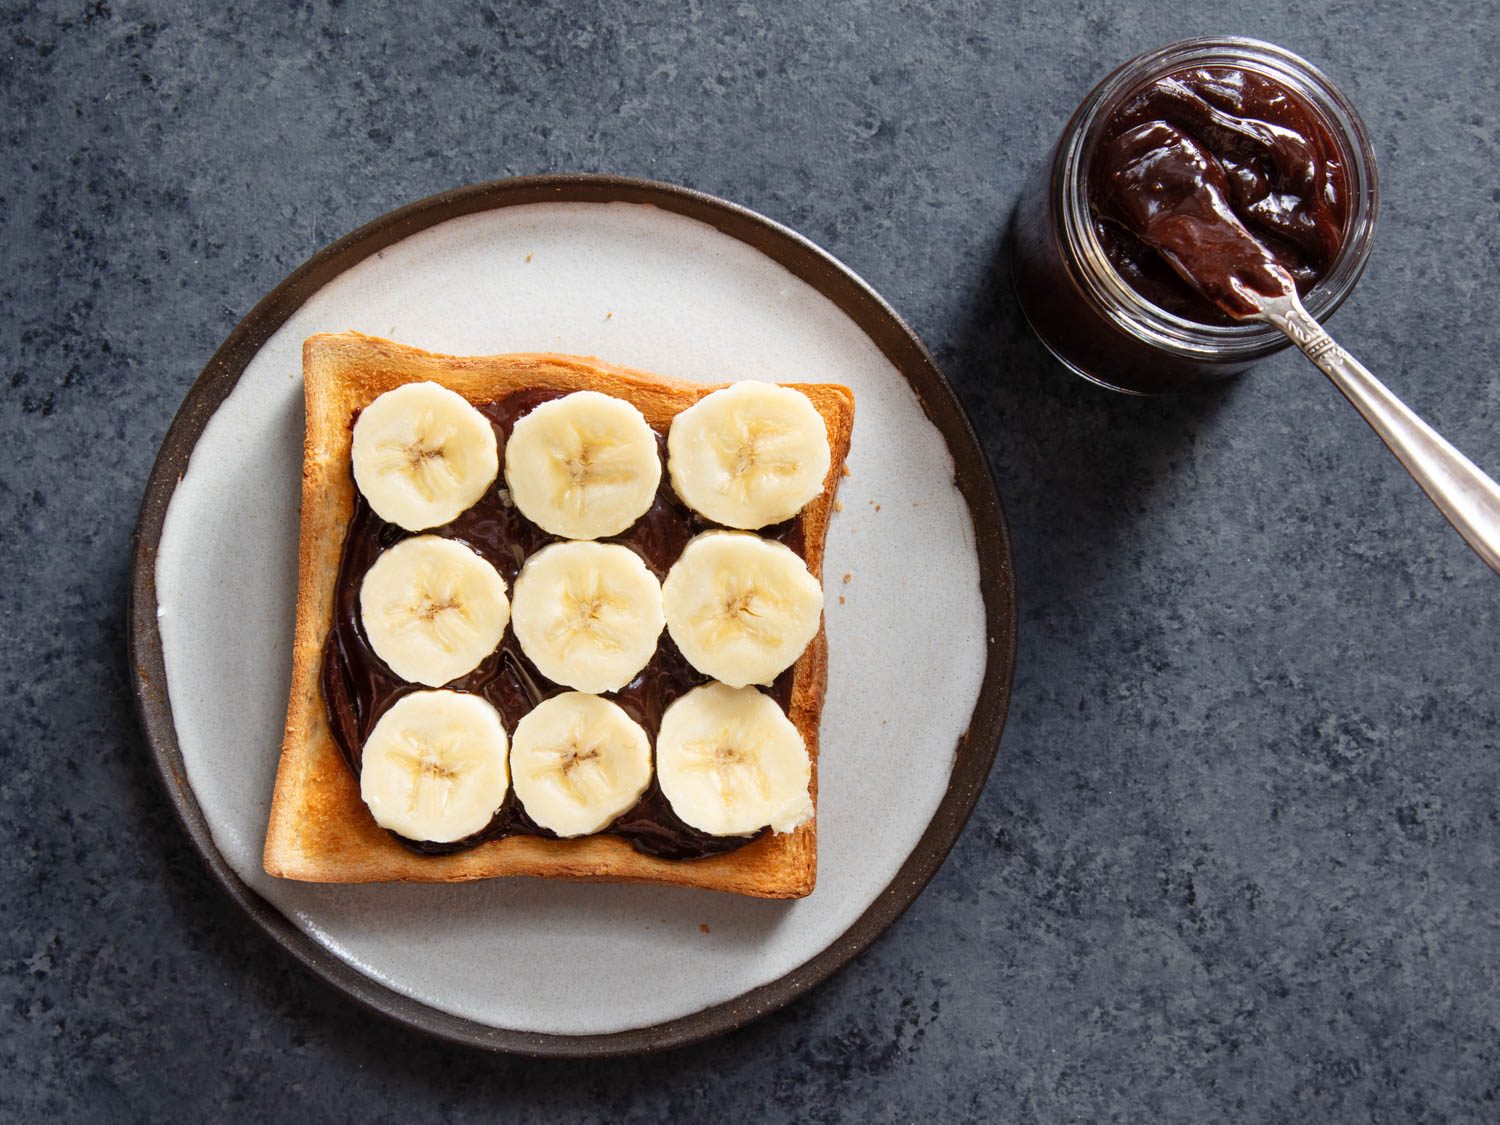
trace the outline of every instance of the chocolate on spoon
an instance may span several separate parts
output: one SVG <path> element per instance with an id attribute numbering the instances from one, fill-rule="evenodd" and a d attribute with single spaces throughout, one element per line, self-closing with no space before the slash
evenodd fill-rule
<path id="1" fill-rule="evenodd" d="M 1102 144 L 1095 158 L 1111 169 L 1110 190 L 1097 204 L 1100 211 L 1158 253 L 1194 289 L 1232 318 L 1245 319 L 1259 315 L 1258 296 L 1295 294 L 1295 284 L 1274 254 L 1247 229 L 1230 204 L 1228 179 L 1222 164 L 1198 142 L 1165 121 L 1153 121 L 1130 128 Z"/>

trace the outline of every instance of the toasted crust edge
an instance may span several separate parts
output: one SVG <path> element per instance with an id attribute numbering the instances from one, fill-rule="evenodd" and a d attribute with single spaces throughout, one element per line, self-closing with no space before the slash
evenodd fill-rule
<path id="1" fill-rule="evenodd" d="M 763 898 L 798 898 L 810 893 L 816 881 L 816 819 L 787 834 L 769 835 L 724 856 L 674 861 L 643 855 L 619 838 L 604 836 L 562 841 L 515 835 L 445 857 L 412 854 L 373 822 L 327 726 L 319 683 L 321 650 L 331 616 L 339 559 L 356 495 L 349 467 L 353 412 L 385 391 L 408 382 L 433 380 L 479 403 L 522 389 L 597 390 L 631 401 L 657 427 L 719 386 L 694 383 L 615 366 L 591 357 L 538 353 L 469 357 L 443 355 L 353 332 L 310 336 L 303 346 L 306 409 L 296 625 L 287 717 L 264 849 L 264 869 L 276 877 L 315 882 L 452 882 L 515 875 L 588 881 L 690 886 Z M 803 512 L 805 553 L 809 568 L 820 580 L 827 528 L 852 436 L 855 398 L 847 387 L 829 384 L 792 384 L 811 399 L 828 428 L 832 459 L 823 491 Z M 813 765 L 812 794 L 816 808 L 820 719 L 827 678 L 827 633 L 823 627 L 795 666 L 788 714 L 807 742 Z"/>

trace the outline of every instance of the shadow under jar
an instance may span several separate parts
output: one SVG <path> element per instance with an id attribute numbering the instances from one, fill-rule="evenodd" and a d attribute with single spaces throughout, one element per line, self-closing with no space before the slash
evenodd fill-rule
<path id="1" fill-rule="evenodd" d="M 1320 322 L 1332 314 L 1354 289 L 1370 254 L 1379 196 L 1374 158 L 1364 126 L 1346 98 L 1312 64 L 1274 45 L 1244 38 L 1199 38 L 1170 45 L 1129 60 L 1092 90 L 1071 118 L 1047 163 L 1028 181 L 1013 216 L 1013 280 L 1019 302 L 1037 336 L 1064 365 L 1100 386 L 1136 395 L 1183 391 L 1242 371 L 1290 344 L 1283 332 L 1260 321 L 1235 321 L 1206 301 L 1154 250 L 1134 237 L 1117 216 L 1146 185 L 1129 178 L 1157 175 L 1161 153 L 1119 143 L 1132 126 L 1184 133 L 1215 156 L 1213 177 L 1227 176 L 1226 194 L 1244 224 L 1293 275 L 1308 311 Z M 1212 255 L 1213 246 L 1198 245 L 1195 251 Z"/>

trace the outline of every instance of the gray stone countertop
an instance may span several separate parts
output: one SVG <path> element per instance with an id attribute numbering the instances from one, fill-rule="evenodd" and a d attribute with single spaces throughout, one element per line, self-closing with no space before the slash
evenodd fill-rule
<path id="1" fill-rule="evenodd" d="M 1189 34 L 1232 31 L 1274 40 L 1314 60 L 1348 92 L 1370 126 L 1383 170 L 1383 220 L 1369 274 L 1334 323 L 1337 337 L 1473 458 L 1500 471 L 1500 386 L 1493 349 L 1500 315 L 1500 27 L 1482 2 L 1369 4 L 857 3 L 673 3 L 196 5 L 100 1 L 0 5 L 0 350 L 0 640 L 0 833 L 0 1115 L 11 1120 L 776 1120 L 1495 1120 L 1500 1113 L 1500 582 L 1472 556 L 1344 402 L 1309 366 L 1285 354 L 1214 394 L 1132 401 L 1088 387 L 1052 363 L 1024 327 L 1008 287 L 1003 229 L 1020 186 L 1090 85 L 1126 56 Z M 262 294 L 317 248 L 396 205 L 465 182 L 540 171 L 607 171 L 679 182 L 738 201 L 797 229 L 850 264 L 911 321 L 955 383 L 987 448 L 1011 520 L 1022 618 L 1012 714 L 988 788 L 964 836 L 924 896 L 867 954 L 787 1009 L 730 1036 L 661 1057 L 588 1064 L 534 1064 L 443 1046 L 371 1017 L 282 957 L 214 886 L 166 805 L 133 715 L 123 638 L 129 537 L 149 466 L 175 408 L 217 345 Z"/>

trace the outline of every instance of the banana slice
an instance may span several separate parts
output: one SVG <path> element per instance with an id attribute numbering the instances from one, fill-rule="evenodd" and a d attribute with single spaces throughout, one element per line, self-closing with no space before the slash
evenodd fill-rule
<path id="1" fill-rule="evenodd" d="M 485 827 L 503 802 L 508 788 L 507 738 L 496 709 L 479 696 L 449 691 L 417 691 L 402 697 L 382 715 L 363 746 L 360 779 L 361 796 L 379 825 L 412 840 L 446 843 L 462 839 Z"/>
<path id="2" fill-rule="evenodd" d="M 524 516 L 551 534 L 570 539 L 590 540 L 622 533 L 650 508 L 660 482 L 661 468 L 656 436 L 639 411 L 629 403 L 594 391 L 580 391 L 541 404 L 516 422 L 505 450 L 505 475 L 513 500 Z"/>
<path id="3" fill-rule="evenodd" d="M 496 436 L 490 422 L 462 396 L 434 382 L 406 384 L 380 395 L 361 412 L 353 430 L 352 449 L 353 473 L 360 491 L 381 518 L 413 532 L 449 523 L 479 499 L 496 479 L 499 467 Z"/>
<path id="4" fill-rule="evenodd" d="M 365 633 L 376 654 L 403 680 L 438 687 L 468 673 L 498 647 L 511 613 L 504 580 L 490 563 L 460 542 L 427 534 L 407 539 L 384 551 L 366 573 L 360 588 L 360 614 Z"/>
<path id="5" fill-rule="evenodd" d="M 783 545 L 746 532 L 710 531 L 691 539 L 663 582 L 663 605 L 669 634 L 688 661 L 699 671 L 734 687 L 769 683 L 796 660 L 818 632 L 823 604 L 823 589 L 797 554 Z"/>
<path id="6" fill-rule="evenodd" d="M 570 692 L 546 700 L 524 716 L 517 725 L 509 759 L 517 795 L 529 816 L 538 824 L 564 837 L 587 835 L 602 830 L 639 800 L 651 778 L 651 752 L 646 732 L 617 705 L 596 695 Z"/>
<path id="7" fill-rule="evenodd" d="M 687 505 L 716 523 L 751 530 L 790 519 L 822 491 L 832 457 L 825 423 L 806 395 L 788 387 L 746 380 L 711 393 L 675 417 L 668 436 L 669 472 L 674 490 Z"/>
<path id="8" fill-rule="evenodd" d="M 734 688 L 715 683 L 696 688 L 673 703 L 663 715 L 657 740 L 657 776 L 662 790 L 678 817 L 692 827 L 717 836 L 745 835 L 767 826 L 784 833 L 811 819 L 814 811 L 809 791 L 812 765 L 801 733 L 772 699 L 753 688 Z"/>
<path id="9" fill-rule="evenodd" d="M 660 583 L 635 552 L 621 545 L 574 541 L 549 545 L 528 559 L 517 577 L 512 615 L 515 634 L 525 653 L 543 675 L 556 683 L 586 692 L 616 691 L 628 684 L 652 658 L 665 622 Z"/>

